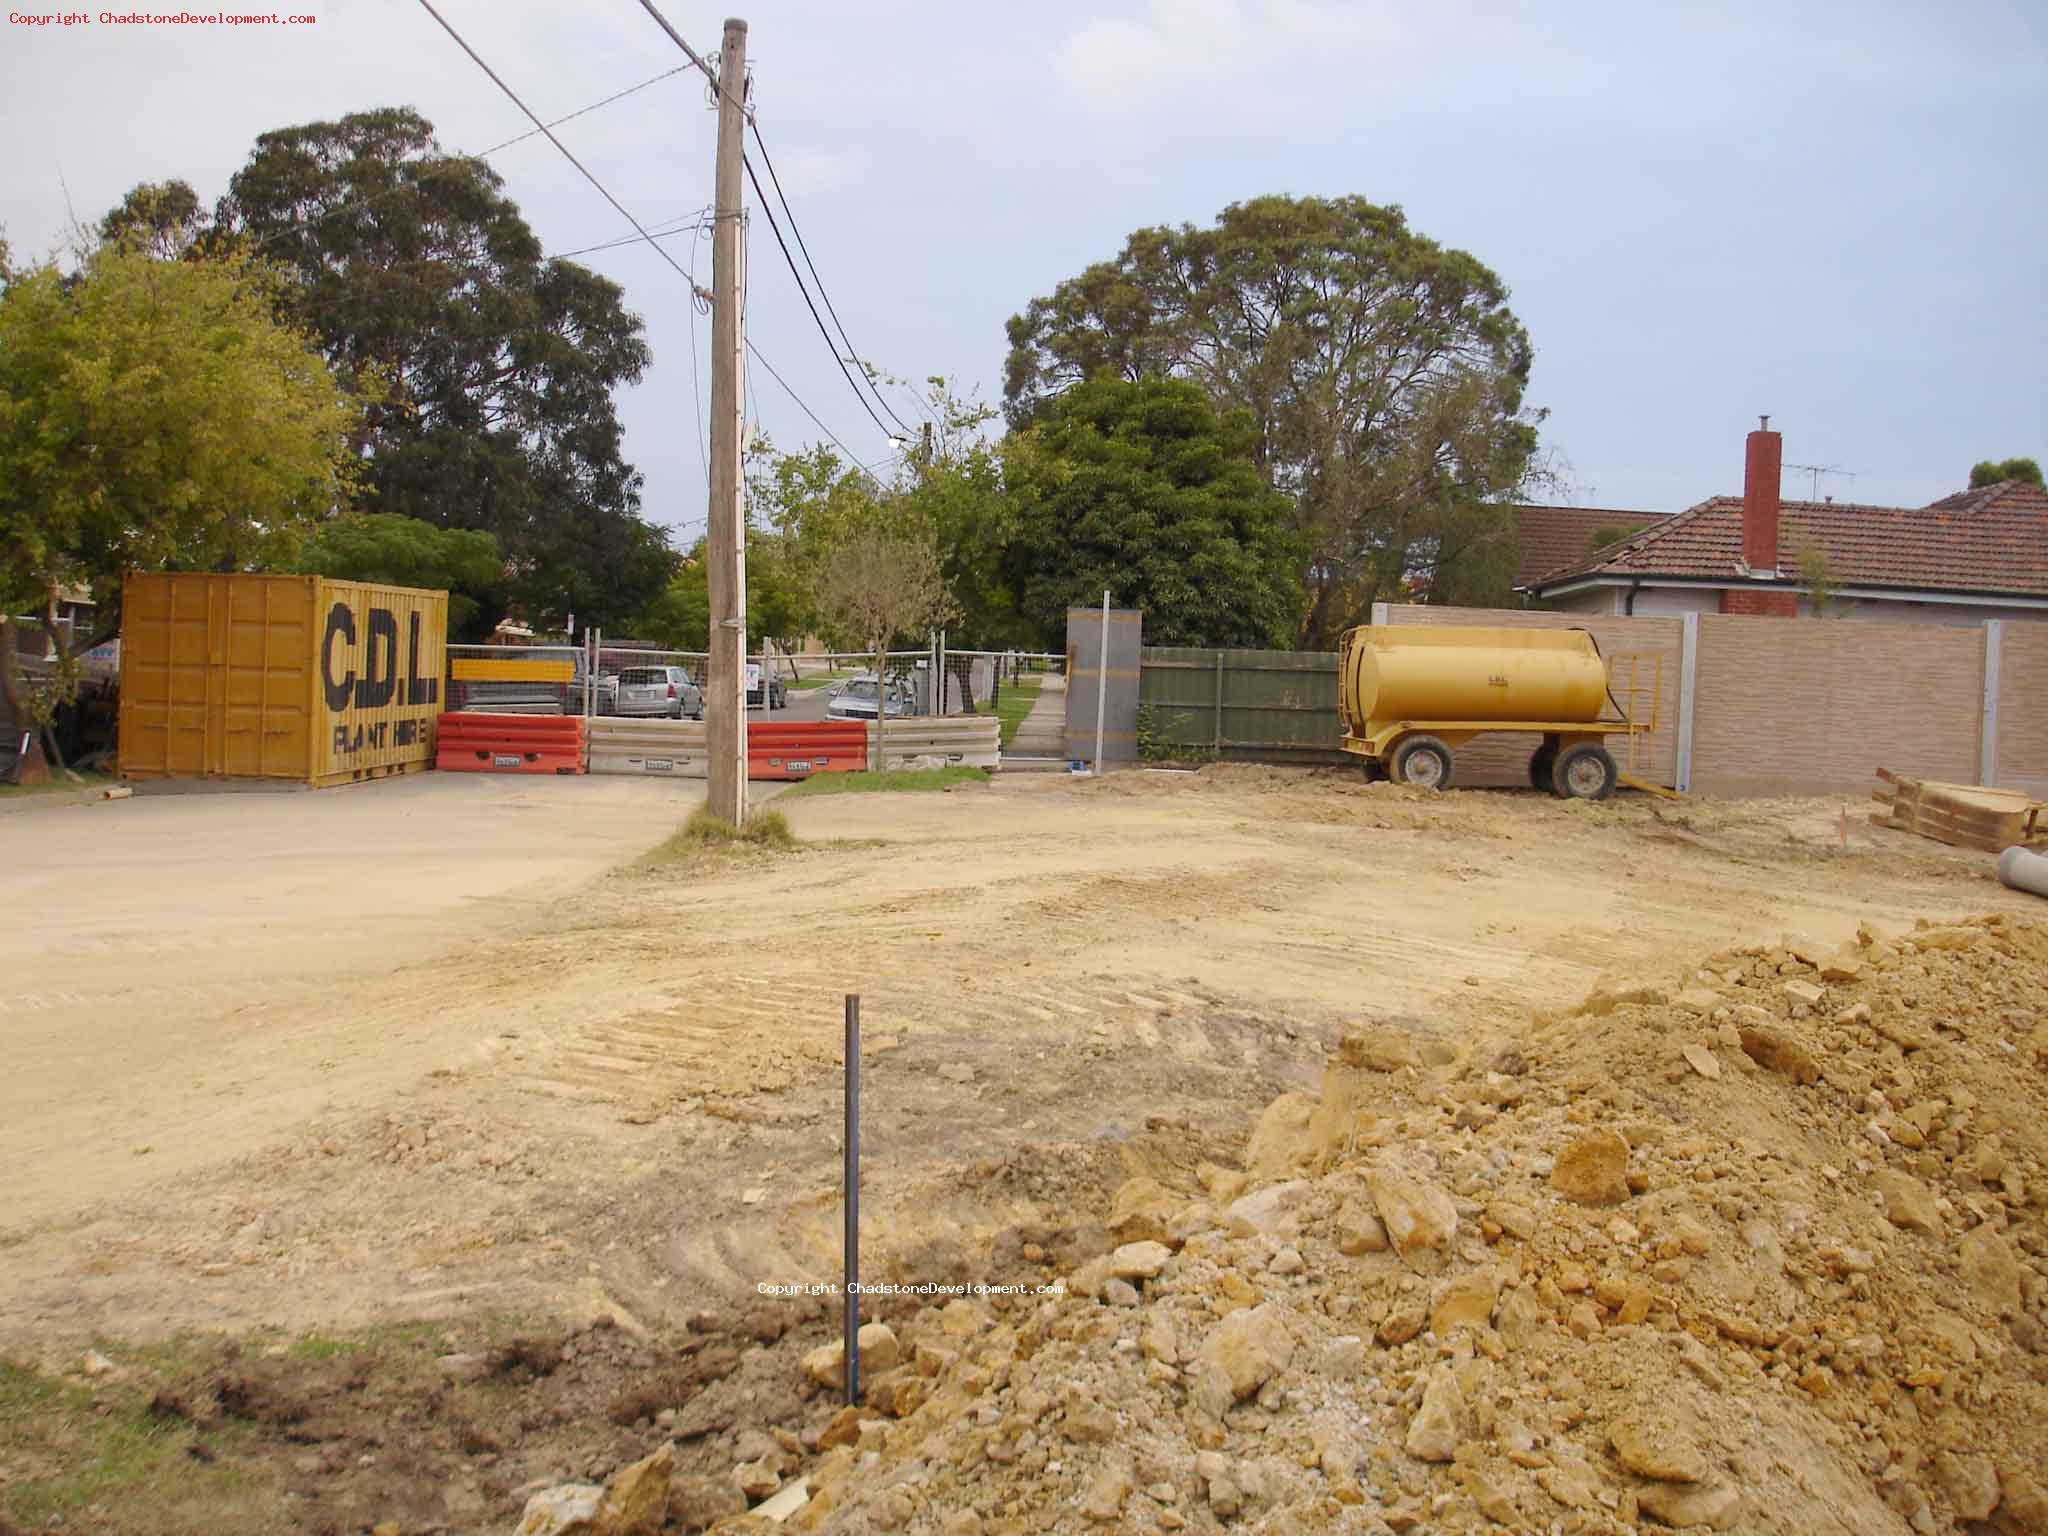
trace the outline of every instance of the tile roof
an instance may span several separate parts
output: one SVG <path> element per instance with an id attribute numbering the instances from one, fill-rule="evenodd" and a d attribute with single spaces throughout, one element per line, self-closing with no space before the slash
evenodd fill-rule
<path id="1" fill-rule="evenodd" d="M 1592 551 L 1591 536 L 1601 528 L 1633 527 L 1662 520 L 1668 513 L 1605 508 L 1516 504 L 1514 509 L 1521 552 L 1514 585 L 1522 586 L 1552 570 L 1584 561 Z"/>
<path id="2" fill-rule="evenodd" d="M 1845 503 L 1786 501 L 1781 505 L 1780 570 L 1796 576 L 1798 548 L 1809 536 L 1826 557 L 1833 580 L 1838 584 L 2048 597 L 2048 491 L 2017 481 L 1945 498 L 1925 508 L 1879 507 Z M 1583 577 L 1648 577 L 1740 581 L 1748 576 L 1740 566 L 1742 501 L 1738 497 L 1711 498 L 1603 552 L 1574 560 L 1521 585 L 1537 591 Z"/>

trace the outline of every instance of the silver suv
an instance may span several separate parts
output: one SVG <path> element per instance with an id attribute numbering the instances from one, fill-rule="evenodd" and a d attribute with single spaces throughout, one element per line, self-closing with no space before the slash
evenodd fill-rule
<path id="1" fill-rule="evenodd" d="M 703 703 L 701 691 L 681 665 L 625 667 L 619 672 L 615 710 L 619 716 L 703 719 Z"/>

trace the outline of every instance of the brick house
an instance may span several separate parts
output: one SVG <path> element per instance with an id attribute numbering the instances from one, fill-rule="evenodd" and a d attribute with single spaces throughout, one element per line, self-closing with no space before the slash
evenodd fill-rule
<path id="1" fill-rule="evenodd" d="M 1603 531 L 1618 529 L 1645 531 L 1645 525 L 1661 521 L 1670 514 L 1610 508 L 1517 504 L 1513 506 L 1520 554 L 1513 585 L 1519 591 L 1552 572 L 1582 564 L 1596 548 L 1592 540 Z"/>
<path id="2" fill-rule="evenodd" d="M 1744 495 L 1714 497 L 1604 549 L 1582 555 L 1517 585 L 1527 598 L 1563 611 L 1593 614 L 1673 615 L 1691 612 L 1791 616 L 1811 615 L 1801 557 L 1809 548 L 1820 552 L 1833 590 L 1824 615 L 1846 619 L 1972 625 L 1987 619 L 2048 620 L 2048 491 L 2018 481 L 1962 492 L 1918 509 L 1780 499 L 1782 438 L 1766 427 L 1747 435 Z"/>

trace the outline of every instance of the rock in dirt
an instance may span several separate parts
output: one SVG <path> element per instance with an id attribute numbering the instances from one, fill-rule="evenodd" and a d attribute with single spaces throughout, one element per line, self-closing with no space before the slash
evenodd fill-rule
<path id="1" fill-rule="evenodd" d="M 1499 1272 L 1489 1267 L 1462 1273 L 1441 1283 L 1432 1297 L 1430 1328 L 1440 1338 L 1446 1338 L 1453 1329 L 1462 1326 L 1484 1328 L 1490 1323 L 1501 1285 Z"/>
<path id="2" fill-rule="evenodd" d="M 1113 1200 L 1108 1228 L 1122 1242 L 1163 1241 L 1168 1237 L 1171 1220 L 1182 1202 L 1154 1178 L 1139 1176 L 1126 1181 L 1118 1190 Z"/>
<path id="3" fill-rule="evenodd" d="M 1444 1365 L 1437 1368 L 1425 1388 L 1421 1404 L 1410 1423 L 1404 1443 L 1408 1454 L 1428 1462 L 1444 1462 L 1452 1459 L 1463 1437 L 1466 1408 L 1464 1398 L 1451 1367 Z"/>
<path id="4" fill-rule="evenodd" d="M 1210 1334 L 1200 1350 L 1201 1361 L 1218 1369 L 1229 1383 L 1232 1396 L 1241 1401 L 1288 1367 L 1294 1352 L 1294 1341 L 1276 1304 L 1266 1303 L 1254 1308 L 1232 1312 Z"/>
<path id="5" fill-rule="evenodd" d="M 779 1462 L 763 1459 L 739 1464 L 733 1470 L 733 1485 L 749 1503 L 759 1502 L 774 1493 L 782 1483 Z"/>
<path id="6" fill-rule="evenodd" d="M 1977 1227 L 1964 1236 L 1958 1248 L 1964 1276 L 1979 1302 L 1994 1314 L 2012 1316 L 2021 1310 L 2023 1295 L 2023 1273 L 2019 1260 L 2008 1243 L 1987 1225 Z"/>
<path id="7" fill-rule="evenodd" d="M 1391 1166 L 1375 1167 L 1368 1180 L 1369 1192 L 1396 1252 L 1411 1264 L 1427 1256 L 1447 1254 L 1458 1227 L 1457 1207 L 1444 1191 L 1423 1179 Z"/>
<path id="8" fill-rule="evenodd" d="M 898 1337 L 889 1325 L 877 1322 L 862 1325 L 857 1331 L 856 1338 L 862 1375 L 880 1375 L 894 1369 L 902 1358 Z"/>
<path id="9" fill-rule="evenodd" d="M 598 1536 L 598 1523 L 605 1490 L 596 1485 L 560 1485 L 534 1494 L 527 1503 L 514 1536 Z"/>
<path id="10" fill-rule="evenodd" d="M 1942 1452 L 1935 1457 L 1935 1471 L 1950 1505 L 1957 1517 L 1967 1521 L 1979 1521 L 1989 1518 L 2000 1502 L 2000 1480 L 1991 1459 L 1983 1456 Z"/>
<path id="11" fill-rule="evenodd" d="M 1742 1514 L 1742 1494 L 1729 1484 L 1686 1484 L 1651 1482 L 1636 1490 L 1640 1510 L 1662 1524 L 1678 1528 L 1703 1527 L 1714 1530 L 1734 1529 Z"/>
<path id="12" fill-rule="evenodd" d="M 1682 1054 L 1687 1063 L 1701 1076 L 1710 1080 L 1718 1079 L 1721 1074 L 1720 1064 L 1710 1048 L 1693 1041 L 1681 1047 Z"/>
<path id="13" fill-rule="evenodd" d="M 1274 1100 L 1260 1117 L 1246 1150 L 1246 1164 L 1253 1177 L 1275 1179 L 1288 1177 L 1313 1158 L 1315 1141 L 1309 1126 L 1315 1106 L 1313 1101 L 1301 1094 L 1287 1093 Z"/>
<path id="14" fill-rule="evenodd" d="M 836 1341 L 814 1349 L 804 1355 L 801 1362 L 801 1370 L 806 1377 L 820 1385 L 837 1392 L 845 1386 L 844 1341 Z"/>
<path id="15" fill-rule="evenodd" d="M 1790 1030 L 1772 1024 L 1745 1023 L 1738 1032 L 1742 1051 L 1762 1067 L 1785 1075 L 1802 1084 L 1816 1082 L 1820 1076 L 1819 1065 L 1812 1051 Z"/>
<path id="16" fill-rule="evenodd" d="M 1130 1495 L 1132 1485 L 1128 1474 L 1121 1466 L 1111 1465 L 1103 1468 L 1091 1485 L 1081 1504 L 1081 1512 L 1090 1521 L 1106 1524 L 1120 1519 L 1125 1499 Z"/>
<path id="17" fill-rule="evenodd" d="M 1158 1276 L 1172 1257 L 1170 1250 L 1160 1242 L 1147 1240 L 1129 1243 L 1117 1249 L 1108 1256 L 1108 1273 L 1114 1278 L 1127 1281 L 1148 1280 Z"/>
<path id="18" fill-rule="evenodd" d="M 1236 1237 L 1260 1236 L 1282 1239 L 1292 1237 L 1299 1228 L 1299 1218 L 1295 1213 L 1311 1192 L 1311 1186 L 1303 1181 L 1296 1180 L 1268 1186 L 1234 1200 L 1224 1213 L 1226 1228 Z"/>
<path id="19" fill-rule="evenodd" d="M 668 1516 L 670 1483 L 673 1471 L 674 1454 L 672 1445 L 664 1444 L 654 1453 L 619 1470 L 607 1484 L 600 1519 L 603 1536 L 653 1536 L 663 1528 Z"/>
<path id="20" fill-rule="evenodd" d="M 1645 1402 L 1640 1402 L 1609 1425 L 1609 1440 L 1622 1467 L 1638 1475 L 1662 1482 L 1692 1484 L 1706 1480 L 1710 1466 L 1699 1445 L 1699 1430 L 1691 1415 L 1669 1403 Z"/>
<path id="21" fill-rule="evenodd" d="M 1388 1246 L 1387 1234 L 1379 1218 L 1365 1202 L 1356 1197 L 1343 1202 L 1335 1219 L 1335 1240 L 1339 1252 L 1347 1256 L 1356 1256 L 1385 1251 Z"/>
<path id="22" fill-rule="evenodd" d="M 1339 1044 L 1339 1059 L 1344 1065 L 1391 1073 L 1407 1068 L 1422 1068 L 1423 1059 L 1412 1037 L 1403 1032 L 1383 1029 L 1348 1032 Z"/>
<path id="23" fill-rule="evenodd" d="M 1883 1169 L 1874 1176 L 1873 1185 L 1884 1205 L 1886 1217 L 1893 1225 L 1930 1236 L 1940 1236 L 1945 1227 L 1933 1196 L 1926 1186 L 1913 1176 L 1894 1169 Z"/>
<path id="24" fill-rule="evenodd" d="M 1565 1197 L 1582 1204 L 1597 1205 L 1615 1204 L 1628 1198 L 1630 1192 L 1627 1180 L 1628 1144 L 1618 1133 L 1600 1130 L 1574 1139 L 1558 1153 L 1550 1179 L 1551 1186 Z"/>

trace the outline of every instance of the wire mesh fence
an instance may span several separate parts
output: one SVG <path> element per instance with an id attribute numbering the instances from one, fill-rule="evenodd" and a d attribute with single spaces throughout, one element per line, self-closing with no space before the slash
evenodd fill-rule
<path id="1" fill-rule="evenodd" d="M 449 645 L 447 696 L 450 710 L 591 716 L 668 714 L 676 718 L 702 718 L 709 662 L 707 653 L 662 648 L 652 643 L 605 637 L 599 632 L 582 645 Z M 1065 671 L 1065 657 L 1050 653 L 951 651 L 937 641 L 928 649 L 886 652 L 879 682 L 872 652 L 766 653 L 745 657 L 748 706 L 772 714 L 792 707 L 811 717 L 874 719 L 881 698 L 890 717 L 994 714 L 1004 685 L 1029 677 Z"/>

